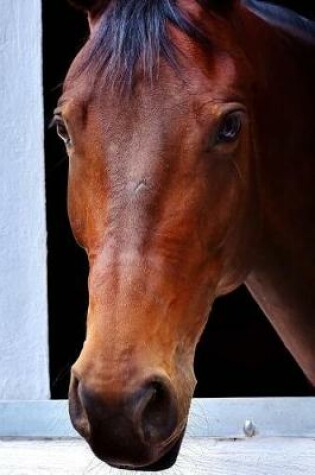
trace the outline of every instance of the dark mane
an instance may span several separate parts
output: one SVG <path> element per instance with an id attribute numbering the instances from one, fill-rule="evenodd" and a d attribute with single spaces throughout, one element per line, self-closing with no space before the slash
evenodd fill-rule
<path id="1" fill-rule="evenodd" d="M 121 89 L 131 88 L 134 82 L 136 69 L 139 64 L 143 75 L 152 81 L 158 72 L 159 59 L 163 58 L 173 67 L 177 69 L 179 65 L 178 56 L 178 49 L 174 44 L 169 33 L 169 25 L 173 26 L 201 44 L 208 45 L 209 41 L 206 35 L 190 17 L 178 5 L 177 0 L 111 0 L 102 16 L 99 25 L 89 41 L 85 53 L 82 69 L 87 70 L 93 68 L 94 74 L 101 75 L 108 81 Z M 217 2 L 209 0 L 195 0 L 204 8 L 218 8 L 215 3 L 222 4 L 226 2 Z"/>
<path id="2" fill-rule="evenodd" d="M 306 17 L 296 11 L 284 6 L 271 3 L 254 0 L 243 0 L 244 5 L 266 21 L 271 24 L 287 32 L 292 35 L 297 37 L 308 43 L 315 44 L 315 16 L 310 14 Z"/>

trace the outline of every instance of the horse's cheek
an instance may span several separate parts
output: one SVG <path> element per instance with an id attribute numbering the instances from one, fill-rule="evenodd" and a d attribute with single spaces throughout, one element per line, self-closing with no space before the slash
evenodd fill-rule
<path id="1" fill-rule="evenodd" d="M 74 237 L 77 242 L 80 246 L 85 247 L 87 243 L 86 244 L 87 228 L 86 223 L 84 218 L 84 214 L 82 211 L 82 206 L 84 209 L 84 202 L 85 198 L 82 188 L 74 177 L 69 174 L 67 206 L 68 206 L 68 215 L 71 228 Z"/>

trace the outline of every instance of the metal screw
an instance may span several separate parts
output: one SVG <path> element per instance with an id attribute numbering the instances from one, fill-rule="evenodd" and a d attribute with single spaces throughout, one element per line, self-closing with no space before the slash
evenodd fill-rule
<path id="1" fill-rule="evenodd" d="M 244 424 L 244 429 L 243 427 L 244 432 L 247 437 L 252 437 L 254 436 L 256 432 L 256 428 L 252 420 L 246 420 Z"/>

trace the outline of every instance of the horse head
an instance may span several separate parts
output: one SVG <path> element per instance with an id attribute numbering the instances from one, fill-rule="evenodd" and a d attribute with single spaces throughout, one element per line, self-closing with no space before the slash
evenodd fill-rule
<path id="1" fill-rule="evenodd" d="M 215 298 L 234 289 L 244 280 L 251 263 L 251 245 L 256 233 L 255 171 L 253 165 L 254 147 L 251 118 L 253 75 L 248 61 L 236 39 L 235 27 L 228 19 L 240 7 L 237 2 L 225 2 L 153 0 L 72 0 L 88 13 L 91 31 L 89 39 L 73 62 L 65 81 L 63 94 L 56 110 L 57 129 L 66 146 L 69 157 L 68 209 L 73 232 L 79 244 L 85 248 L 89 259 L 89 302 L 86 339 L 81 354 L 73 367 L 70 391 L 70 413 L 74 426 L 87 440 L 98 457 L 116 467 L 154 470 L 168 467 L 175 461 L 187 422 L 188 413 L 196 382 L 193 367 L 195 349 Z"/>

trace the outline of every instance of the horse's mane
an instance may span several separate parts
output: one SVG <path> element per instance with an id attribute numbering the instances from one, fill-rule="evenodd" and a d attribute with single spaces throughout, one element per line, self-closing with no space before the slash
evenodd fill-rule
<path id="1" fill-rule="evenodd" d="M 106 84 L 114 85 L 120 90 L 131 90 L 137 74 L 137 70 L 152 81 L 157 76 L 160 58 L 164 59 L 174 68 L 179 70 L 179 48 L 174 42 L 170 33 L 170 26 L 179 30 L 200 44 L 210 47 L 210 39 L 193 18 L 179 6 L 178 0 L 107 0 L 98 3 L 105 6 L 96 30 L 92 34 L 84 50 L 80 68 L 77 72 L 90 71 L 93 78 L 102 78 Z M 282 6 L 270 4 L 269 2 L 252 0 L 241 0 L 242 4 L 270 23 L 314 43 L 315 33 L 315 23 L 291 10 Z M 220 14 L 232 4 L 232 0 L 190 0 L 199 4 L 205 11 Z M 84 0 L 84 6 L 89 0 Z"/>
<path id="2" fill-rule="evenodd" d="M 285 6 L 267 2 L 254 0 L 243 0 L 243 4 L 249 9 L 262 18 L 270 24 L 281 29 L 294 36 L 299 38 L 308 43 L 315 44 L 315 15 L 305 16 Z"/>
<path id="3" fill-rule="evenodd" d="M 137 66 L 140 65 L 142 74 L 152 81 L 158 71 L 159 58 L 164 58 L 171 66 L 177 69 L 179 65 L 178 58 L 178 49 L 172 40 L 169 30 L 170 25 L 184 33 L 200 44 L 209 45 L 209 39 L 193 19 L 178 6 L 177 0 L 112 0 L 108 4 L 100 20 L 97 28 L 90 38 L 84 53 L 84 60 L 82 64 L 82 69 L 88 69 L 92 68 L 95 75 L 105 77 L 107 83 L 115 84 L 121 89 L 131 89 L 136 75 Z M 226 6 L 227 1 L 203 0 L 193 0 L 206 9 L 212 9 L 218 13 Z"/>

